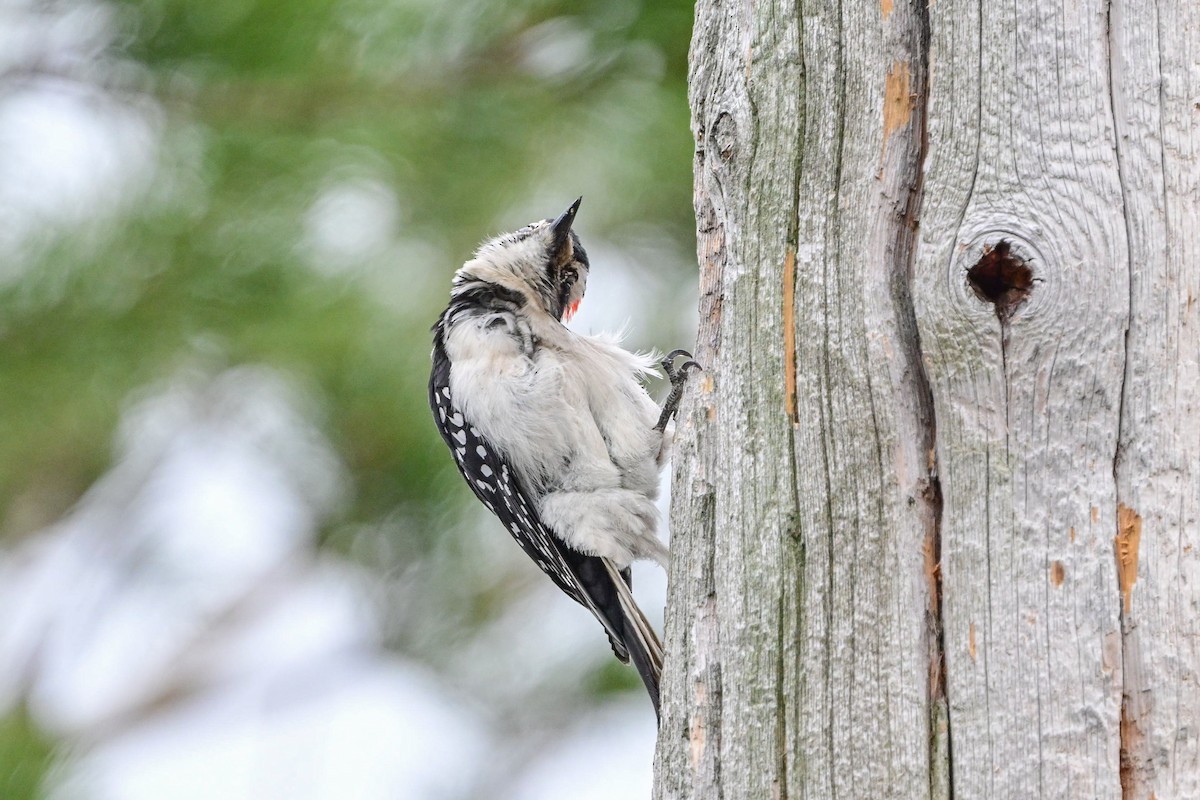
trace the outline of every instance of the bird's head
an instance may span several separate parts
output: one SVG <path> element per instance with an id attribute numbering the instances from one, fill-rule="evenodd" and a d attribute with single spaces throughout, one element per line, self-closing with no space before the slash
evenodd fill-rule
<path id="1" fill-rule="evenodd" d="M 569 320 L 578 308 L 585 292 L 589 269 L 588 258 L 572 226 L 582 198 L 578 198 L 566 211 L 555 218 L 532 223 L 516 231 L 498 236 L 481 245 L 473 258 L 458 271 L 456 282 L 479 280 L 498 284 L 521 293 L 527 302 L 559 320 Z"/>

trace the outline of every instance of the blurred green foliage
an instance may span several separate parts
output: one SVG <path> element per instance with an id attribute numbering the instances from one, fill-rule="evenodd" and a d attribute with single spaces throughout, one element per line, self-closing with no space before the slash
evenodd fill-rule
<path id="1" fill-rule="evenodd" d="M 102 96 L 145 119 L 153 172 L 110 209 L 95 209 L 102 224 L 58 231 L 28 254 L 16 278 L 0 286 L 0 419 L 0 535 L 12 541 L 58 518 L 108 466 L 115 422 L 131 392 L 169 378 L 179 367 L 261 362 L 283 368 L 319 399 L 323 425 L 348 467 L 354 495 L 324 535 L 348 553 L 364 530 L 404 539 L 369 551 L 391 553 L 393 570 L 433 548 L 446 503 L 467 500 L 426 416 L 428 330 L 443 301 L 451 272 L 484 236 L 550 214 L 580 193 L 588 197 L 580 228 L 586 235 L 615 241 L 650 228 L 670 243 L 681 282 L 691 253 L 690 161 L 685 79 L 692 4 L 680 1 L 594 0 L 590 2 L 389 0 L 119 0 L 96 18 L 112 31 L 106 48 L 70 80 L 92 82 Z M 385 194 L 386 238 L 376 246 L 331 255 L 312 231 L 322 198 L 342 188 Z M 388 521 L 405 519 L 403 534 Z"/>
<path id="2" fill-rule="evenodd" d="M 0 796 L 8 800 L 36 800 L 42 797 L 43 780 L 54 762 L 54 749 L 52 741 L 43 735 L 32 722 L 23 709 L 19 709 L 0 718 Z"/>
<path id="3" fill-rule="evenodd" d="M 90 100 L 139 121 L 125 153 L 151 166 L 124 165 L 120 194 L 26 237 L 24 250 L 8 255 L 0 297 L 0 544 L 11 544 L 57 520 L 111 464 L 115 427 L 126 404 L 186 369 L 216 371 L 242 362 L 274 365 L 314 397 L 320 424 L 346 466 L 352 493 L 322 533 L 324 544 L 379 571 L 391 643 L 417 658 L 448 666 L 459 648 L 541 578 L 498 529 L 488 543 L 447 534 L 482 515 L 462 484 L 429 419 L 426 396 L 431 325 L 445 302 L 451 274 L 482 238 L 556 213 L 579 194 L 587 198 L 577 227 L 593 255 L 593 288 L 607 279 L 597 241 L 648 270 L 638 291 L 656 293 L 650 307 L 674 310 L 694 285 L 690 137 L 686 99 L 686 60 L 693 10 L 684 0 L 102 0 L 66 0 L 48 6 L 46 25 L 80 8 L 103 46 L 76 56 L 75 67 L 59 75 L 53 58 L 32 58 L 28 68 L 0 74 L 0 98 L 29 86 L 77 84 Z M 526 708 L 493 709 L 513 726 L 553 724 L 569 707 L 553 698 L 641 691 L 635 672 L 612 660 L 597 628 L 598 666 Z M 0 724 L 0 798 L 35 797 L 51 747 L 21 714 Z M 668 348 L 691 342 L 686 322 L 660 312 L 656 338 L 632 344 Z M 511 547 L 507 572 L 479 551 Z"/>

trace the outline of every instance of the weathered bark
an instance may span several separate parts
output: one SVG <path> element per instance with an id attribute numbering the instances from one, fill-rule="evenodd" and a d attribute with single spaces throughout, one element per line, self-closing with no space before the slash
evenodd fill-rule
<path id="1" fill-rule="evenodd" d="M 1200 12 L 1190 0 L 1051 3 L 832 3 L 801 0 L 701 0 L 697 8 L 691 76 L 702 309 L 697 354 L 709 371 L 687 397 L 676 444 L 664 707 L 656 766 L 656 797 L 1200 797 L 1200 339 L 1195 298 L 1200 295 L 1200 62 Z M 973 288 L 967 272 L 978 262 L 1002 263 L 1003 240 L 1031 285 L 1013 288 L 994 303 Z M 974 285 L 996 292 L 977 269 Z"/>
<path id="2" fill-rule="evenodd" d="M 955 794 L 962 797 L 1119 797 L 1120 632 L 1113 541 L 1117 502 L 1113 467 L 1119 423 L 1129 271 L 1110 99 L 1106 10 L 1101 0 L 1087 0 L 1071 10 L 1048 3 L 969 6 L 959 2 L 931 6 L 933 59 L 927 185 L 914 286 L 923 353 L 933 388 L 938 429 L 938 463 L 944 497 L 942 556 L 945 651 Z M 968 289 L 963 275 L 985 248 L 1003 239 L 1020 248 L 1037 281 L 1027 302 L 1006 322 Z"/>
<path id="3" fill-rule="evenodd" d="M 1128 596 L 1122 606 L 1121 778 L 1127 799 L 1200 797 L 1200 307 L 1200 60 L 1200 5 L 1193 0 L 1158 4 L 1144 0 L 1122 0 L 1111 7 L 1112 95 L 1128 246 L 1131 313 L 1125 351 L 1121 427 L 1115 466 L 1119 547 Z M 1141 548 L 1128 538 L 1139 532 Z"/>

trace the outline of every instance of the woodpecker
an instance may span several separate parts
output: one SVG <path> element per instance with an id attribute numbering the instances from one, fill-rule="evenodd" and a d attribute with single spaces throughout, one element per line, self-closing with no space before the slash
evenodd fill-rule
<path id="1" fill-rule="evenodd" d="M 662 643 L 632 598 L 630 563 L 649 558 L 666 568 L 668 551 L 657 536 L 658 513 L 655 504 L 660 472 L 670 448 L 670 426 L 689 373 L 700 368 L 685 350 L 675 350 L 660 362 L 673 387 L 661 410 L 644 390 L 642 379 L 653 372 L 654 357 L 624 350 L 613 337 L 579 335 L 565 325 L 583 301 L 590 261 L 572 226 L 582 197 L 554 220 L 543 220 L 485 242 L 454 275 L 449 303 L 435 324 L 429 398 L 436 425 L 471 490 L 560 589 L 591 612 L 604 627 L 615 655 L 638 670 L 658 714 Z M 678 357 L 689 359 L 676 368 Z"/>

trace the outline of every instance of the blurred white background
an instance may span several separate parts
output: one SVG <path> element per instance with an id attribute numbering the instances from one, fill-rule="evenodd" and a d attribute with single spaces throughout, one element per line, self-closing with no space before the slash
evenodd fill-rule
<path id="1" fill-rule="evenodd" d="M 685 68 L 690 3 L 379 0 L 0 0 L 0 420 L 0 799 L 86 800 L 396 798 L 528 800 L 649 796 L 655 716 L 634 671 L 615 662 L 599 624 L 546 581 L 461 483 L 425 409 L 429 335 L 455 269 L 483 237 L 554 213 L 584 193 L 579 229 L 594 266 L 587 299 L 571 327 L 584 332 L 625 330 L 632 347 L 690 347 L 695 325 Z M 635 566 L 635 595 L 660 630 L 666 578 L 659 568 Z"/>

